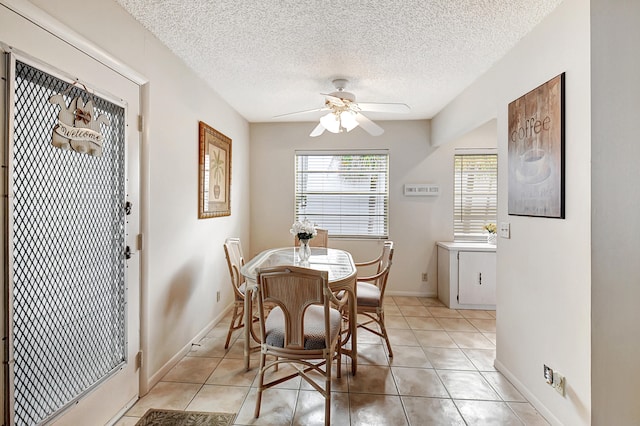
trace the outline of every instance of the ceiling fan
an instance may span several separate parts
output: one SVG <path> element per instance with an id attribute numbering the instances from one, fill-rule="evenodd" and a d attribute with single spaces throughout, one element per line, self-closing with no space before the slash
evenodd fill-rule
<path id="1" fill-rule="evenodd" d="M 322 94 L 326 97 L 324 107 L 280 115 L 273 117 L 276 118 L 319 111 L 328 111 L 328 113 L 320 118 L 320 122 L 313 130 L 310 134 L 312 138 L 320 135 L 326 130 L 333 133 L 348 132 L 359 125 L 366 131 L 373 136 L 380 136 L 385 130 L 361 113 L 364 112 L 376 112 L 407 113 L 411 109 L 405 103 L 370 103 L 356 102 L 356 98 L 353 93 L 345 91 L 348 80 L 344 79 L 336 79 L 332 81 L 336 91 L 328 94 Z"/>

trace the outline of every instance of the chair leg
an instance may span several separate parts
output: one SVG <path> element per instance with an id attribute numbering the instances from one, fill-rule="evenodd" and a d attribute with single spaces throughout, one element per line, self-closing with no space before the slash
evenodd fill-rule
<path id="1" fill-rule="evenodd" d="M 263 390 L 264 376 L 265 368 L 264 367 L 266 363 L 266 355 L 261 353 L 259 372 L 259 379 L 257 391 L 255 411 L 254 412 L 254 418 L 258 418 L 260 413 L 262 394 Z"/>
<path id="2" fill-rule="evenodd" d="M 242 322 L 242 315 L 238 315 L 238 304 L 234 302 L 234 307 L 233 312 L 232 319 L 230 323 L 229 330 L 227 336 L 225 345 L 225 349 L 229 349 L 228 348 L 230 341 L 231 336 L 234 330 L 238 328 Z M 236 319 L 237 319 L 240 318 L 238 322 L 238 325 L 235 325 Z"/>
<path id="3" fill-rule="evenodd" d="M 328 354 L 326 359 L 325 370 L 325 422 L 325 426 L 329 426 L 330 424 L 331 395 L 331 391 L 332 359 L 332 354 Z"/>
<path id="4" fill-rule="evenodd" d="M 382 336 L 386 342 L 388 348 L 389 356 L 389 357 L 393 357 L 393 354 L 385 325 L 384 316 L 384 312 L 378 312 L 379 325 L 382 332 Z"/>

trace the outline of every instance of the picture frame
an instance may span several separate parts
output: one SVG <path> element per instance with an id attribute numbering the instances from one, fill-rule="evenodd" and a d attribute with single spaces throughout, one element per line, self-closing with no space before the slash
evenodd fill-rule
<path id="1" fill-rule="evenodd" d="M 232 140 L 205 123 L 199 120 L 199 164 L 198 215 L 199 219 L 225 216 L 229 216 L 231 212 L 230 206 L 231 186 Z"/>
<path id="2" fill-rule="evenodd" d="M 565 74 L 562 73 L 508 104 L 508 215 L 515 215 L 565 219 L 565 155 L 564 100 Z"/>

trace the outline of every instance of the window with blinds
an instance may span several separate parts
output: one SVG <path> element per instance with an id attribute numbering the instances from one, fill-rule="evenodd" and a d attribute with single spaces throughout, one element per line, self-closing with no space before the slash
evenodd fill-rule
<path id="1" fill-rule="evenodd" d="M 389 166 L 388 150 L 382 151 L 335 152 L 319 151 L 297 151 L 295 157 L 295 220 L 308 219 L 318 227 L 327 229 L 331 237 L 388 238 Z"/>
<path id="2" fill-rule="evenodd" d="M 454 241 L 486 241 L 487 231 L 482 228 L 489 223 L 496 223 L 497 217 L 497 155 L 493 153 L 475 153 L 471 154 L 456 154 L 454 162 L 455 173 L 454 192 Z"/>

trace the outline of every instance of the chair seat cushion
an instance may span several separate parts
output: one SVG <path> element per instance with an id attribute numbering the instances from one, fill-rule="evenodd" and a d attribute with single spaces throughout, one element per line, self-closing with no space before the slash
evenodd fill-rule
<path id="1" fill-rule="evenodd" d="M 320 305 L 311 305 L 306 309 L 304 322 L 305 338 L 304 349 L 308 350 L 325 349 L 324 315 L 324 307 Z M 276 347 L 284 348 L 284 315 L 280 307 L 275 307 L 270 312 L 265 322 L 265 340 L 268 345 Z M 330 309 L 330 334 L 331 340 L 336 337 L 340 331 L 342 318 L 340 312 L 335 309 Z"/>
<path id="2" fill-rule="evenodd" d="M 376 286 L 372 284 L 365 282 L 357 281 L 357 302 L 358 306 L 380 307 L 380 298 L 381 294 L 380 289 Z"/>

